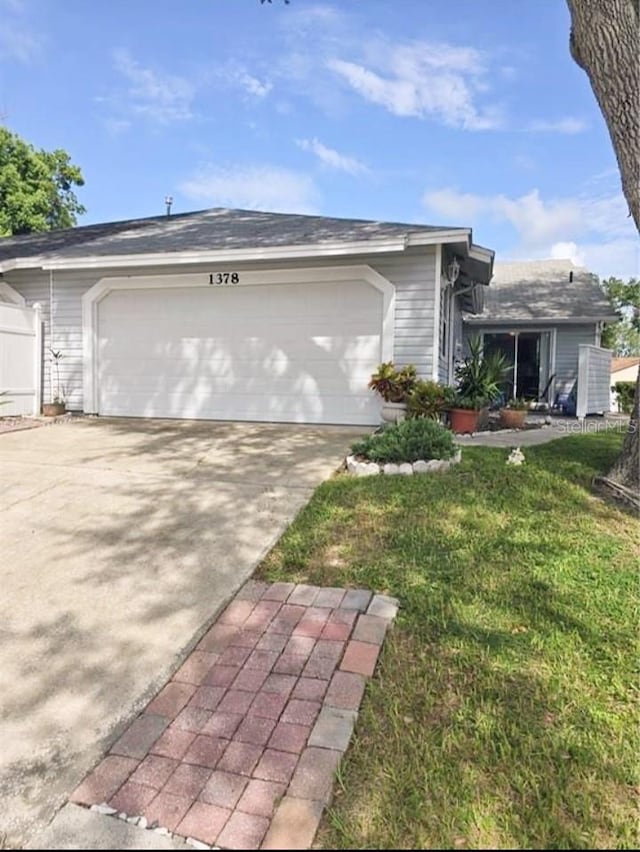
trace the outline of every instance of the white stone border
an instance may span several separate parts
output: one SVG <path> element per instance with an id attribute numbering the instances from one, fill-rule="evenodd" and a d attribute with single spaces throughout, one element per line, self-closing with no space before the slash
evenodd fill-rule
<path id="1" fill-rule="evenodd" d="M 459 448 L 450 460 L 433 460 L 427 461 L 419 460 L 413 463 L 407 463 L 397 464 L 389 463 L 382 465 L 373 462 L 359 461 L 356 457 L 351 455 L 346 458 L 347 471 L 355 476 L 362 477 L 382 474 L 387 475 L 409 475 L 426 473 L 445 472 L 449 470 L 451 466 L 460 463 L 462 454 Z"/>

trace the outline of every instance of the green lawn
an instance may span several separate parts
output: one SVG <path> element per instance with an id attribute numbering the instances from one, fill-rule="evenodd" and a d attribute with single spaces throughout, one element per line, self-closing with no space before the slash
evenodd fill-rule
<path id="1" fill-rule="evenodd" d="M 526 450 L 523 468 L 506 466 L 507 450 L 465 449 L 462 464 L 443 475 L 355 479 L 340 474 L 322 486 L 259 569 L 260 576 L 326 585 L 362 586 L 399 597 L 402 606 L 395 628 L 387 639 L 375 677 L 368 685 L 355 737 L 339 774 L 336 797 L 316 842 L 328 848 L 635 848 L 638 840 L 638 705 L 637 701 L 639 525 L 635 517 L 600 501 L 588 491 L 592 476 L 609 468 L 621 445 L 621 435 L 603 433 L 568 438 Z"/>

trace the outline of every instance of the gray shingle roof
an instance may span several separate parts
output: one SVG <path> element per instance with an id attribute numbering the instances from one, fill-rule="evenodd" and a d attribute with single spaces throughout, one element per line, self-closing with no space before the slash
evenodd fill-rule
<path id="1" fill-rule="evenodd" d="M 456 229 L 433 226 L 262 212 L 219 208 L 196 212 L 85 226 L 43 233 L 0 239 L 0 261 L 16 258 L 43 257 L 50 259 L 64 259 L 76 257 L 165 253 L 188 251 L 273 247 L 400 238 L 410 234 Z"/>
<path id="2" fill-rule="evenodd" d="M 519 323 L 544 320 L 565 320 L 584 318 L 596 320 L 616 317 L 613 309 L 592 275 L 584 268 L 575 266 L 570 260 L 554 259 L 548 260 L 506 263 L 495 263 L 494 277 L 485 292 L 484 310 L 481 314 L 465 316 L 466 321 L 474 324 L 501 323 Z M 571 271 L 573 280 L 569 281 Z"/>

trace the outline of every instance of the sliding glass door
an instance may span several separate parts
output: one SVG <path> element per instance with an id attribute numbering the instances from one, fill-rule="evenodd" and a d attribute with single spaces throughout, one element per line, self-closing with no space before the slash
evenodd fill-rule
<path id="1" fill-rule="evenodd" d="M 522 331 L 506 332 L 484 333 L 483 342 L 485 353 L 498 352 L 504 355 L 510 366 L 505 375 L 502 388 L 503 394 L 506 400 L 516 397 L 523 397 L 529 400 L 538 400 L 548 392 L 551 364 L 551 332 Z"/>

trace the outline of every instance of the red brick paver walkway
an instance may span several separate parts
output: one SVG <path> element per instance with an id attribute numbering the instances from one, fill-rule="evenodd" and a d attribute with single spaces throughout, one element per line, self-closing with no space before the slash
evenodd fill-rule
<path id="1" fill-rule="evenodd" d="M 335 771 L 350 740 L 367 679 L 372 675 L 387 628 L 396 616 L 397 601 L 363 590 L 349 590 L 283 583 L 265 584 L 250 580 L 230 603 L 177 672 L 121 736 L 104 759 L 73 793 L 72 802 L 88 806 L 107 805 L 102 810 L 143 818 L 140 824 L 164 829 L 179 836 L 227 849 L 286 849 L 311 847 L 325 805 L 330 801 Z"/>

